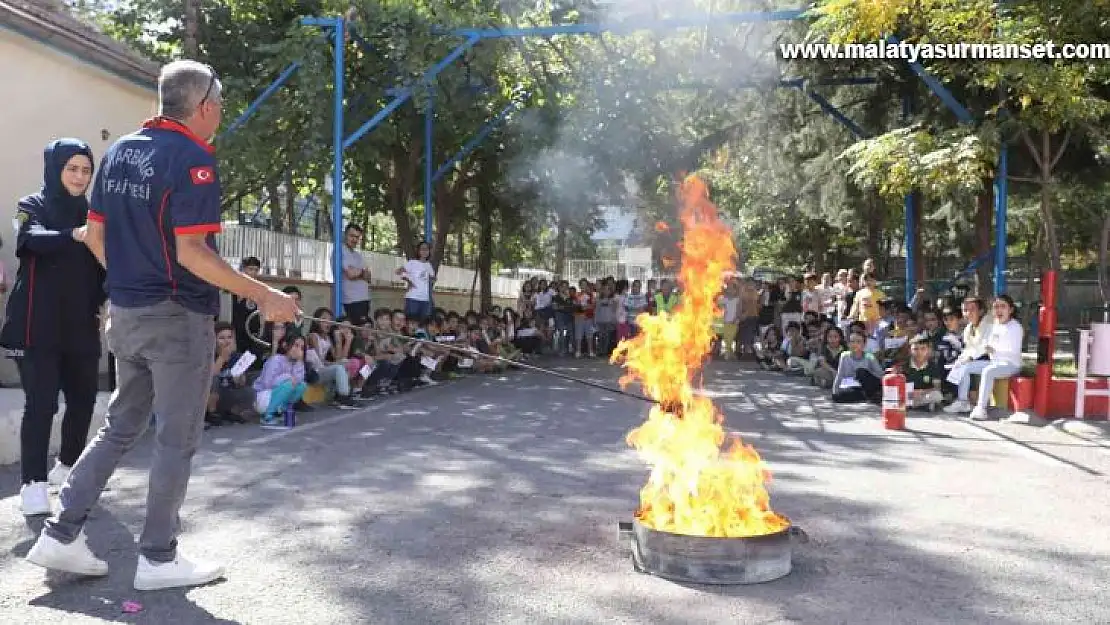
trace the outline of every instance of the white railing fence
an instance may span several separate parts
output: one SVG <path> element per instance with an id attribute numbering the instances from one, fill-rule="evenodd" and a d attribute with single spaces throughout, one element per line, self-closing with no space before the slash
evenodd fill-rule
<path id="1" fill-rule="evenodd" d="M 583 278 L 594 281 L 611 276 L 617 279 L 637 280 L 646 281 L 654 277 L 651 264 L 632 264 L 615 260 L 568 259 L 566 263 L 566 278 L 573 283 Z"/>
<path id="2" fill-rule="evenodd" d="M 261 260 L 264 275 L 329 283 L 333 283 L 332 260 L 333 243 L 236 224 L 225 224 L 218 240 L 221 255 L 229 262 L 236 265 L 245 257 L 253 256 Z M 405 283 L 395 275 L 395 270 L 404 265 L 404 257 L 372 252 L 363 252 L 367 267 L 371 272 L 373 285 L 403 287 Z M 435 286 L 436 291 L 469 292 L 475 285 L 475 271 L 457 267 L 440 265 Z M 493 296 L 501 298 L 517 298 L 524 280 L 494 276 L 491 281 Z"/>

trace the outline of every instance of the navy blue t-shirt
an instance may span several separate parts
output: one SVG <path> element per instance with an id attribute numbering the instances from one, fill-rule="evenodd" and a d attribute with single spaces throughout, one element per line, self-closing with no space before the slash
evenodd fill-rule
<path id="1" fill-rule="evenodd" d="M 146 307 L 170 299 L 195 312 L 216 315 L 219 311 L 219 293 L 217 288 L 196 277 L 177 262 L 176 234 L 205 234 L 209 247 L 217 251 L 214 235 L 221 230 L 220 186 L 212 147 L 178 122 L 164 118 L 156 118 L 145 123 L 142 129 L 118 140 L 106 153 L 94 181 L 88 219 L 104 223 L 107 273 L 106 287 L 111 305 L 126 308 Z"/>

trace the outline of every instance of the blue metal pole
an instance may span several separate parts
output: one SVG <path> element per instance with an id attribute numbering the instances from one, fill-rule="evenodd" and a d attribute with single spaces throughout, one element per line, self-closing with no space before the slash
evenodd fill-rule
<path id="1" fill-rule="evenodd" d="M 812 100 L 819 105 L 820 108 L 839 122 L 852 132 L 857 138 L 862 139 L 867 137 L 867 133 L 853 121 L 845 115 L 828 100 L 819 94 L 807 89 L 803 89 L 803 92 Z"/>
<path id="2" fill-rule="evenodd" d="M 433 183 L 439 180 L 443 176 L 454 166 L 476 149 L 480 143 L 486 139 L 496 126 L 505 120 L 518 106 L 517 102 L 513 102 L 508 105 L 495 117 L 486 123 L 480 131 L 473 137 L 454 155 L 445 163 L 436 170 L 432 177 Z"/>
<path id="3" fill-rule="evenodd" d="M 225 130 L 218 135 L 217 141 L 232 133 L 245 123 L 262 105 L 271 96 L 293 75 L 300 66 L 299 62 L 294 62 L 289 65 L 244 111 L 240 116 L 233 121 Z"/>
<path id="4" fill-rule="evenodd" d="M 969 123 L 973 122 L 973 116 L 967 108 L 955 98 L 951 91 L 946 88 L 941 81 L 933 76 L 918 62 L 907 62 L 908 65 L 914 73 L 918 75 L 921 79 L 957 117 L 961 123 Z M 886 39 L 891 44 L 901 45 L 901 41 L 897 37 L 891 36 Z"/>
<path id="5" fill-rule="evenodd" d="M 904 243 L 905 253 L 905 295 L 907 303 L 916 293 L 916 258 L 917 254 L 916 243 L 916 227 L 917 195 L 912 191 L 906 195 L 904 200 L 905 220 L 905 239 Z"/>
<path id="6" fill-rule="evenodd" d="M 717 14 L 703 14 L 686 17 L 667 19 L 638 19 L 617 23 L 571 24 L 522 28 L 457 29 L 452 33 L 466 36 L 477 35 L 483 38 L 494 38 L 544 36 L 609 33 L 624 34 L 646 30 L 667 30 L 702 27 L 725 23 L 743 23 L 789 21 L 801 19 L 807 11 L 802 9 L 762 12 L 729 13 Z"/>
<path id="7" fill-rule="evenodd" d="M 342 262 L 343 246 L 343 206 L 344 114 L 344 91 L 345 73 L 344 69 L 345 31 L 343 18 L 337 18 L 335 22 L 334 39 L 334 106 L 333 129 L 333 257 L 333 310 L 336 315 L 342 314 L 342 294 L 343 266 Z"/>
<path id="8" fill-rule="evenodd" d="M 394 111 L 407 101 L 412 95 L 412 90 L 404 87 L 387 106 L 365 123 L 347 138 L 343 143 L 344 148 L 352 145 L 382 122 Z M 421 77 L 421 83 L 428 84 L 441 72 L 481 40 L 481 36 L 472 33 L 467 39 Z"/>
<path id="9" fill-rule="evenodd" d="M 434 143 L 435 91 L 433 87 L 429 89 L 424 124 L 425 165 L 424 172 L 424 195 L 425 199 L 424 212 L 424 240 L 431 244 L 433 231 L 433 205 Z M 403 244 L 410 244 L 413 242 L 403 242 Z"/>
<path id="10" fill-rule="evenodd" d="M 905 296 L 907 303 L 916 295 L 916 226 L 917 196 L 912 190 L 904 197 L 904 224 L 905 278 Z M 903 123 L 909 123 L 913 107 L 912 96 L 907 95 L 903 98 L 902 107 Z"/>
<path id="11" fill-rule="evenodd" d="M 1006 267 L 1008 258 L 1007 251 L 1007 223 L 1008 201 L 1008 148 L 1004 143 L 1000 150 L 998 166 L 995 179 L 995 245 L 994 292 L 996 296 L 1006 292 Z"/>

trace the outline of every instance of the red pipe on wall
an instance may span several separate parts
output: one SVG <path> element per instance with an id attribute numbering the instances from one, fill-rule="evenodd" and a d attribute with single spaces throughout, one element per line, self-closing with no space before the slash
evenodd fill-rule
<path id="1" fill-rule="evenodd" d="M 1053 373 L 1053 364 L 1055 349 L 1055 335 L 1057 323 L 1056 293 L 1057 279 L 1057 271 L 1047 270 L 1042 273 L 1041 286 L 1041 307 L 1039 311 L 1037 361 L 1034 377 L 1033 408 L 1036 415 L 1044 416 L 1048 414 L 1049 398 Z"/>

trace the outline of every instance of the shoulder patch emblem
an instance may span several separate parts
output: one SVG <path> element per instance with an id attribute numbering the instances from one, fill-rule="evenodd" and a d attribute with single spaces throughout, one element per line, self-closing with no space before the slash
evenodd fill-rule
<path id="1" fill-rule="evenodd" d="M 213 167 L 208 166 L 192 167 L 189 172 L 194 185 L 203 185 L 215 183 L 215 172 Z"/>
<path id="2" fill-rule="evenodd" d="M 16 214 L 16 218 L 21 226 L 25 224 L 29 221 L 30 217 L 29 213 L 23 210 L 18 210 Z"/>

